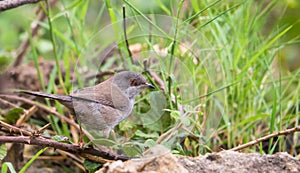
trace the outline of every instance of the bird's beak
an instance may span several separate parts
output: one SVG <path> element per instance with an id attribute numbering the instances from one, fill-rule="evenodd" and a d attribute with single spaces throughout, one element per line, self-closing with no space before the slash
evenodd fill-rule
<path id="1" fill-rule="evenodd" d="M 145 85 L 143 86 L 153 89 L 155 89 L 155 85 L 154 87 L 153 85 L 149 83 L 145 83 Z"/>

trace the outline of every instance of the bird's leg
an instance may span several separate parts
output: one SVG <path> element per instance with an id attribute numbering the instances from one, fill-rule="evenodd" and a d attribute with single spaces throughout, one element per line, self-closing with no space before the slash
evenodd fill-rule
<path id="1" fill-rule="evenodd" d="M 111 130 L 111 135 L 114 141 L 117 141 L 117 137 L 115 131 L 113 130 Z"/>
<path id="2" fill-rule="evenodd" d="M 103 130 L 103 137 L 105 138 L 109 138 L 109 137 L 111 130 L 112 129 L 105 129 L 107 130 Z"/>
<path id="3" fill-rule="evenodd" d="M 79 123 L 80 132 L 79 141 L 79 145 L 82 150 L 84 147 L 83 133 L 82 127 L 80 121 Z"/>

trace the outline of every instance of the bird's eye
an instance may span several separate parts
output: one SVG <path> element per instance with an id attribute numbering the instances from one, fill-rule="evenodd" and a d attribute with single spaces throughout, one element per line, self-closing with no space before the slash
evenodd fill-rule
<path id="1" fill-rule="evenodd" d="M 129 79 L 130 86 L 137 86 L 138 84 L 136 79 L 132 78 Z"/>

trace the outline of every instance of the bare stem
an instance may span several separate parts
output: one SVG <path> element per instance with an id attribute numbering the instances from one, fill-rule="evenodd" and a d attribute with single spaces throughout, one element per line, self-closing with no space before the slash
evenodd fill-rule
<path id="1" fill-rule="evenodd" d="M 263 141 L 276 137 L 283 135 L 286 135 L 294 133 L 298 131 L 300 131 L 300 126 L 299 126 L 289 129 L 278 132 L 271 134 L 265 136 L 254 140 L 244 144 L 238 146 L 231 149 L 228 150 L 234 151 L 238 151 L 245 148 L 255 145 Z"/>
<path id="2" fill-rule="evenodd" d="M 18 7 L 23 5 L 28 4 L 36 3 L 42 0 L 1 0 L 0 3 L 0 11 L 3 11 Z"/>

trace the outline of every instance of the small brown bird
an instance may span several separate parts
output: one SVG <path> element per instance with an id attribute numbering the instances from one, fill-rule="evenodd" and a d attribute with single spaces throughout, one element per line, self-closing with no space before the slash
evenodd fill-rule
<path id="1" fill-rule="evenodd" d="M 128 117 L 132 111 L 134 104 L 136 96 L 138 96 L 143 89 L 148 88 L 154 88 L 154 86 L 146 82 L 146 79 L 140 74 L 135 72 L 129 71 L 124 71 L 116 74 L 107 80 L 97 85 L 80 89 L 74 92 L 69 95 L 49 94 L 39 92 L 21 91 L 24 93 L 41 97 L 44 97 L 59 101 L 59 102 L 67 107 L 85 129 L 89 130 L 102 131 L 104 136 L 108 137 L 111 130 L 122 121 Z"/>

